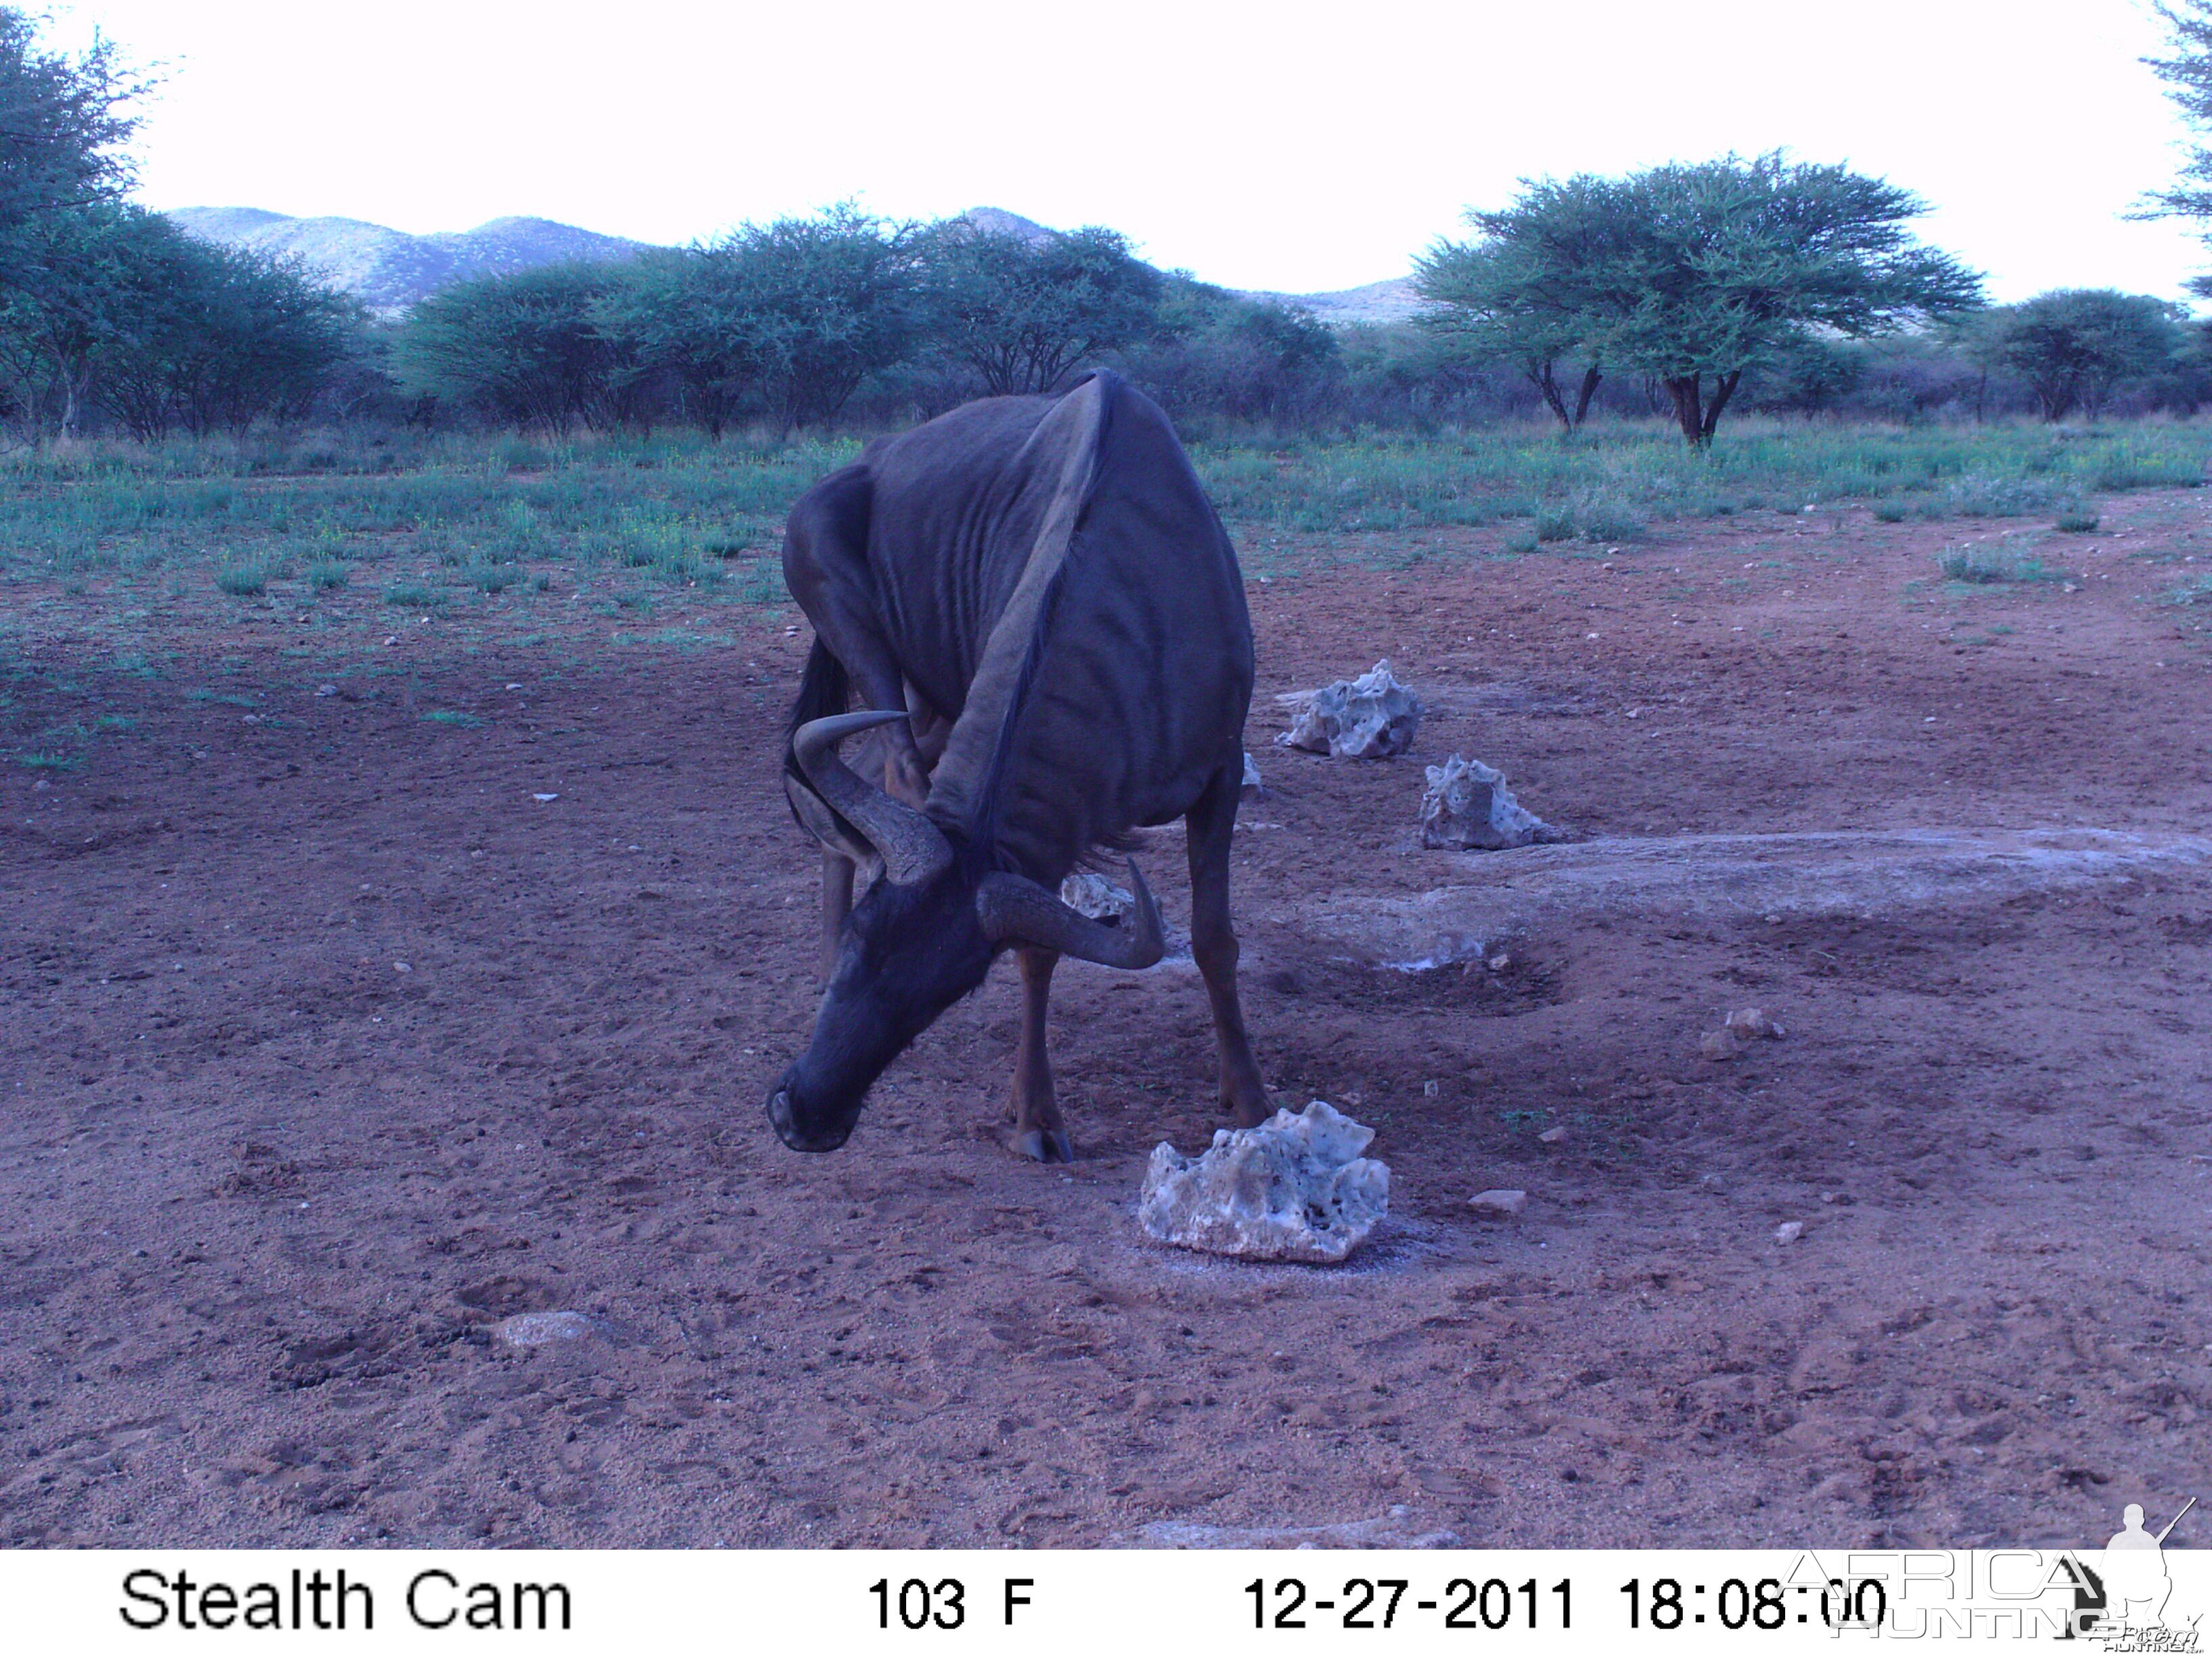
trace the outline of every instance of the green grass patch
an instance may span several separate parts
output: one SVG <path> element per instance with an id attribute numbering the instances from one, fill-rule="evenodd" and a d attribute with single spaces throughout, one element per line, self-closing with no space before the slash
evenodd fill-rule
<path id="1" fill-rule="evenodd" d="M 2071 573 L 2046 567 L 2039 556 L 2027 550 L 1998 545 L 1967 545 L 1944 549 L 1937 559 L 1942 574 L 1952 580 L 1978 585 L 2052 582 L 2068 580 Z"/>
<path id="2" fill-rule="evenodd" d="M 776 444 L 684 433 L 544 440 L 365 430 L 136 445 L 106 441 L 0 457 L 0 580 L 114 594 L 118 607 L 217 592 L 251 599 L 301 572 L 307 592 L 336 594 L 370 571 L 390 605 L 428 613 L 467 593 L 574 591 L 598 603 L 618 588 L 769 608 L 789 605 L 776 557 L 784 517 L 800 492 L 857 453 L 857 437 Z M 1869 505 L 1878 520 L 2067 517 L 2115 490 L 2199 486 L 2212 448 L 2212 422 L 2118 422 L 2063 441 L 2040 424 L 1848 426 L 1753 416 L 1727 423 L 1709 455 L 1688 451 L 1664 422 L 1603 420 L 1568 441 L 1534 424 L 1417 434 L 1216 437 L 1190 444 L 1193 461 L 1240 544 L 1501 525 L 1509 551 L 1538 540 L 1608 544 L 1729 515 Z M 1277 544 L 1267 557 L 1286 574 L 1306 554 Z M 1348 556 L 1387 560 L 1391 550 L 1369 547 Z"/>
<path id="3" fill-rule="evenodd" d="M 426 720 L 447 726 L 463 727 L 477 727 L 486 723 L 481 717 L 464 711 L 447 710 L 432 710 L 423 716 Z"/>
<path id="4" fill-rule="evenodd" d="M 26 768 L 38 770 L 66 771 L 76 769 L 81 763 L 79 757 L 49 751 L 28 751 L 17 756 L 18 763 Z"/>

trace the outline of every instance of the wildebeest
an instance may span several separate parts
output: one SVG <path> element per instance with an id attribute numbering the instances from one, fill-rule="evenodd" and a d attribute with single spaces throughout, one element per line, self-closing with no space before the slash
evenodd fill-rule
<path id="1" fill-rule="evenodd" d="M 1059 900 L 1061 879 L 1098 849 L 1121 847 L 1131 829 L 1185 818 L 1192 890 L 1192 949 L 1212 1003 L 1224 1106 L 1247 1125 L 1266 1115 L 1265 1094 L 1238 1005 L 1227 878 L 1255 657 L 1240 570 L 1226 535 L 1164 412 L 1112 374 L 1098 373 L 1060 396 L 985 398 L 870 447 L 800 498 L 788 519 L 783 558 L 787 584 L 817 629 L 788 733 L 784 782 L 796 817 L 825 845 L 823 918 L 831 963 L 811 1045 L 774 1088 L 767 1112 L 791 1148 L 826 1152 L 846 1142 L 876 1077 L 942 1011 L 980 985 L 1000 950 L 1018 953 L 1024 1012 L 1012 1083 L 1013 1150 L 1046 1162 L 1073 1156 L 1054 1096 L 1044 1038 L 1049 981 L 1061 954 L 1134 969 L 1164 955 L 1162 921 L 1133 861 L 1135 911 L 1119 927 L 1086 918 Z M 874 727 L 866 779 L 839 757 L 841 740 Z M 852 883 L 860 869 L 882 872 L 855 904 Z"/>

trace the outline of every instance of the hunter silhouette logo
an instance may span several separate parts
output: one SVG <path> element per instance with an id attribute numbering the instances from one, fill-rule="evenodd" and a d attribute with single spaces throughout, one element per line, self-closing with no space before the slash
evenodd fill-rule
<path id="1" fill-rule="evenodd" d="M 2146 1530 L 2142 1507 L 2129 1504 L 2122 1513 L 2122 1529 L 2109 1539 L 2094 1569 L 2079 1557 L 2069 1557 L 2065 1564 L 2075 1583 L 2075 1611 L 2069 1634 L 2100 1643 L 2116 1651 L 2197 1652 L 2199 1635 L 2195 1619 L 2179 1627 L 2164 1624 L 2163 1616 L 2172 1587 L 2163 1552 L 2163 1542 L 2197 1502 L 2193 1496 L 2155 1535 Z"/>

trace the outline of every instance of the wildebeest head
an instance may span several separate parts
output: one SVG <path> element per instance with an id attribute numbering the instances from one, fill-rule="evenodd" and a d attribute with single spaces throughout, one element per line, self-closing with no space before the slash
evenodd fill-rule
<path id="1" fill-rule="evenodd" d="M 906 717 L 900 712 L 870 711 L 810 720 L 793 734 L 793 752 L 805 779 L 787 778 L 787 789 L 799 819 L 830 848 L 860 864 L 880 863 L 882 873 L 848 914 L 809 1048 L 782 1076 L 766 1104 L 779 1138 L 794 1150 L 828 1152 L 845 1144 L 875 1079 L 940 1012 L 981 984 L 998 951 L 1012 946 L 1039 948 L 1121 968 L 1150 967 L 1164 953 L 1158 907 L 1133 864 L 1129 868 L 1138 905 L 1128 927 L 1110 927 L 1079 914 L 1033 879 L 991 867 L 989 849 L 948 834 L 927 815 L 865 782 L 837 757 L 837 744 L 851 733 Z"/>

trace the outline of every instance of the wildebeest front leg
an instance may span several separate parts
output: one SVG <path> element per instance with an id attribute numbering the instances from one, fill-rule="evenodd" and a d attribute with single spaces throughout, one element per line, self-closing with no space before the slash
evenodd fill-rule
<path id="1" fill-rule="evenodd" d="M 1017 952 L 1024 994 L 1022 1028 L 1011 1091 L 1014 1123 L 1006 1145 L 1018 1155 L 1044 1163 L 1073 1163 L 1073 1146 L 1056 1105 L 1047 1045 L 1047 1019 L 1050 981 L 1059 957 L 1057 951 L 1023 948 Z"/>
<path id="2" fill-rule="evenodd" d="M 1218 771 L 1185 820 L 1192 892 L 1192 945 L 1194 957 L 1204 978 L 1211 1003 L 1219 1059 L 1221 1104 L 1243 1127 L 1257 1125 L 1270 1115 L 1265 1090 L 1245 1027 L 1235 978 L 1240 948 L 1232 927 L 1229 887 L 1230 855 L 1243 776 L 1242 750 L 1233 763 Z"/>

